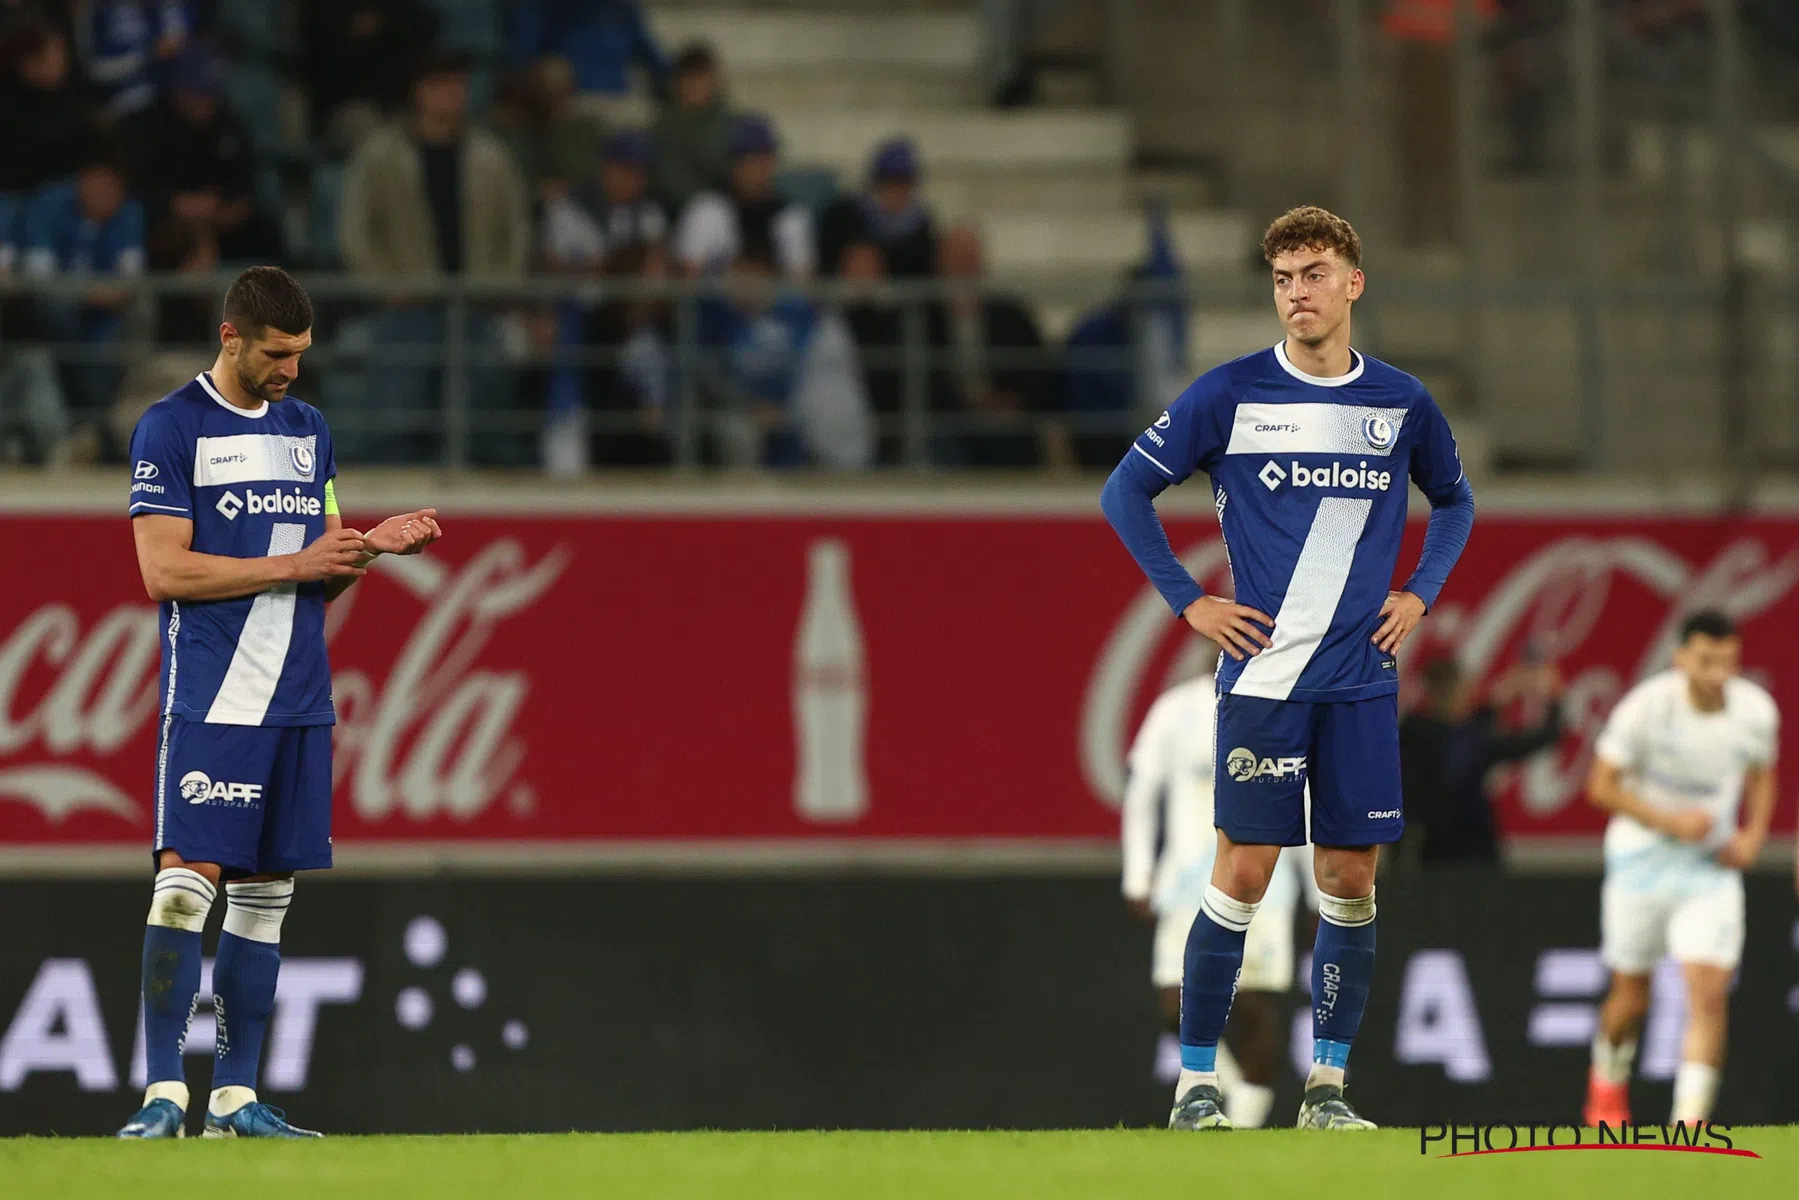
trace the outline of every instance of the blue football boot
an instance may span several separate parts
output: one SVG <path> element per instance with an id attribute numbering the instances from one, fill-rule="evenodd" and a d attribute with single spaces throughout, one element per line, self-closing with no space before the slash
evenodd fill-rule
<path id="1" fill-rule="evenodd" d="M 320 1138 L 323 1134 L 293 1126 L 287 1122 L 283 1111 L 261 1102 L 251 1102 L 224 1116 L 216 1116 L 209 1111 L 204 1122 L 202 1138 L 283 1138 L 287 1139 Z"/>
<path id="2" fill-rule="evenodd" d="M 141 1139 L 180 1138 L 185 1136 L 184 1110 L 171 1099 L 159 1098 L 149 1102 L 134 1115 L 128 1123 L 119 1130 L 116 1136 L 122 1139 Z"/>

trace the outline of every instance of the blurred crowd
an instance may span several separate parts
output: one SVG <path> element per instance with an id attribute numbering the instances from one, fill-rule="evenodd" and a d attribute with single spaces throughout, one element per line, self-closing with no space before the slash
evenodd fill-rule
<path id="1" fill-rule="evenodd" d="M 576 472 L 592 465 L 652 466 L 670 461 L 680 429 L 703 463 L 853 470 L 903 461 L 960 467 L 1110 466 L 1134 422 L 1140 326 L 1122 303 L 1108 303 L 1075 324 L 1064 359 L 1025 303 L 983 288 L 984 246 L 975 226 L 944 227 L 921 199 L 922 155 L 905 135 L 874 141 L 861 179 L 791 162 L 774 123 L 732 104 L 718 51 L 704 43 L 664 49 L 631 0 L 0 0 L 0 284 L 11 278 L 0 313 L 0 461 L 116 461 L 141 407 L 184 379 L 216 332 L 216 295 L 164 296 L 146 320 L 156 352 L 113 354 L 128 324 L 122 279 L 150 269 L 207 276 L 259 261 L 380 281 L 380 301 L 325 300 L 306 395 L 328 411 L 345 460 L 399 464 L 440 461 L 445 453 L 446 385 L 454 374 L 464 391 L 472 462 Z M 502 296 L 454 310 L 393 283 L 430 274 L 519 280 L 535 273 L 613 282 L 678 277 L 712 281 L 701 300 L 682 310 L 628 287 L 595 287 L 588 298 L 533 304 Z M 937 278 L 968 285 L 936 301 L 900 301 L 890 283 Z M 794 284 L 839 279 L 841 302 L 813 303 Z M 1178 269 L 1166 252 L 1131 277 L 1173 278 Z M 461 359 L 447 376 L 443 348 L 453 342 Z M 1170 311 L 1163 345 L 1179 344 Z M 925 411 L 929 433 L 902 415 Z"/>

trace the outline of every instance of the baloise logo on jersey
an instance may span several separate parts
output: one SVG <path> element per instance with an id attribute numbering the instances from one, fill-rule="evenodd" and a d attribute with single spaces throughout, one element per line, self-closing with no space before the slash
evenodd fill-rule
<path id="1" fill-rule="evenodd" d="M 1271 492 L 1279 489 L 1284 483 L 1296 488 L 1333 488 L 1385 492 L 1392 486 L 1393 476 L 1390 471 L 1371 469 L 1365 459 L 1352 467 L 1337 461 L 1321 466 L 1309 468 L 1294 459 L 1286 470 L 1271 458 L 1260 471 L 1257 476 Z"/>
<path id="2" fill-rule="evenodd" d="M 241 499 L 235 492 L 226 491 L 215 504 L 216 509 L 229 520 L 235 520 L 243 511 L 253 515 L 291 515 L 315 517 L 323 513 L 323 504 L 321 498 L 305 495 L 298 489 L 292 492 L 282 492 L 278 488 L 262 493 L 247 491 Z"/>
<path id="3" fill-rule="evenodd" d="M 1300 778 L 1305 773 L 1306 761 L 1305 756 L 1273 757 L 1260 757 L 1248 748 L 1238 747 L 1230 752 L 1225 763 L 1227 773 L 1233 781 L 1244 783 L 1260 780 L 1272 780 L 1276 781 Z"/>

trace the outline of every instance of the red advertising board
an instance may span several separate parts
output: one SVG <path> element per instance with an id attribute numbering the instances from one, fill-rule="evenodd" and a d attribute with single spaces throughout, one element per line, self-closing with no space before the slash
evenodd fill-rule
<path id="1" fill-rule="evenodd" d="M 1097 516 L 884 514 L 829 516 L 628 512 L 446 518 L 446 540 L 425 557 L 385 561 L 332 608 L 329 635 L 338 711 L 335 831 L 339 847 L 410 842 L 428 845 L 893 839 L 1084 841 L 1112 838 L 1128 737 L 1156 691 L 1190 665 L 1194 647 Z M 1532 638 L 1553 650 L 1567 680 L 1571 731 L 1562 747 L 1502 782 L 1502 825 L 1512 837 L 1595 834 L 1601 823 L 1579 790 L 1598 725 L 1621 690 L 1665 661 L 1669 628 L 1683 610 L 1706 603 L 1736 613 L 1746 633 L 1746 663 L 1787 707 L 1799 614 L 1799 521 L 1483 516 L 1460 567 L 1404 658 L 1408 674 L 1430 655 L 1453 649 L 1484 679 L 1503 669 Z M 152 828 L 159 644 L 156 611 L 140 588 L 127 522 L 117 515 L 0 516 L 0 555 L 11 565 L 0 607 L 0 840 L 14 846 L 145 844 Z M 1224 554 L 1212 523 L 1196 516 L 1171 523 L 1173 542 L 1211 587 L 1224 579 Z M 1423 527 L 1415 524 L 1401 562 L 1414 560 Z M 1792 807 L 1784 804 L 1776 828 L 1792 828 Z"/>

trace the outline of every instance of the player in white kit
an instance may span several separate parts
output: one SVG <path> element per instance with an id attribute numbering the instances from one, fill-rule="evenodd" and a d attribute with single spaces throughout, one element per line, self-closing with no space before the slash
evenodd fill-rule
<path id="1" fill-rule="evenodd" d="M 1724 1053 L 1728 995 L 1744 942 L 1745 902 L 1740 871 L 1755 860 L 1767 833 L 1776 793 L 1775 765 L 1779 713 L 1767 690 L 1738 676 L 1741 643 L 1731 619 L 1719 612 L 1700 612 L 1687 618 L 1680 628 L 1673 668 L 1639 683 L 1616 705 L 1598 742 L 1588 792 L 1594 804 L 1612 813 L 1605 837 L 1605 875 L 1601 900 L 1602 957 L 1613 976 L 1593 1045 L 1585 1121 L 1615 1125 L 1629 1121 L 1628 1084 L 1639 1031 L 1648 1006 L 1651 971 L 1665 954 L 1678 962 L 1685 984 L 1688 1016 L 1673 1095 L 1672 1120 L 1702 1123 L 1710 1118 Z"/>
<path id="2" fill-rule="evenodd" d="M 1122 822 L 1123 896 L 1137 912 L 1156 921 L 1151 977 L 1166 1026 L 1158 1051 L 1158 1066 L 1167 1063 L 1166 1083 L 1173 1084 L 1179 1072 L 1180 994 L 1188 936 L 1210 881 L 1216 852 L 1213 793 L 1217 701 L 1215 677 L 1208 670 L 1164 693 L 1150 708 L 1131 748 Z M 1219 1054 L 1220 1074 L 1226 1112 L 1239 1129 L 1263 1126 L 1274 1099 L 1272 1085 L 1281 1043 L 1280 1014 L 1274 998 L 1294 986 L 1294 909 L 1303 890 L 1313 911 L 1317 906 L 1310 845 L 1285 848 L 1261 905 L 1248 928 L 1231 1024 L 1237 1057 Z"/>

